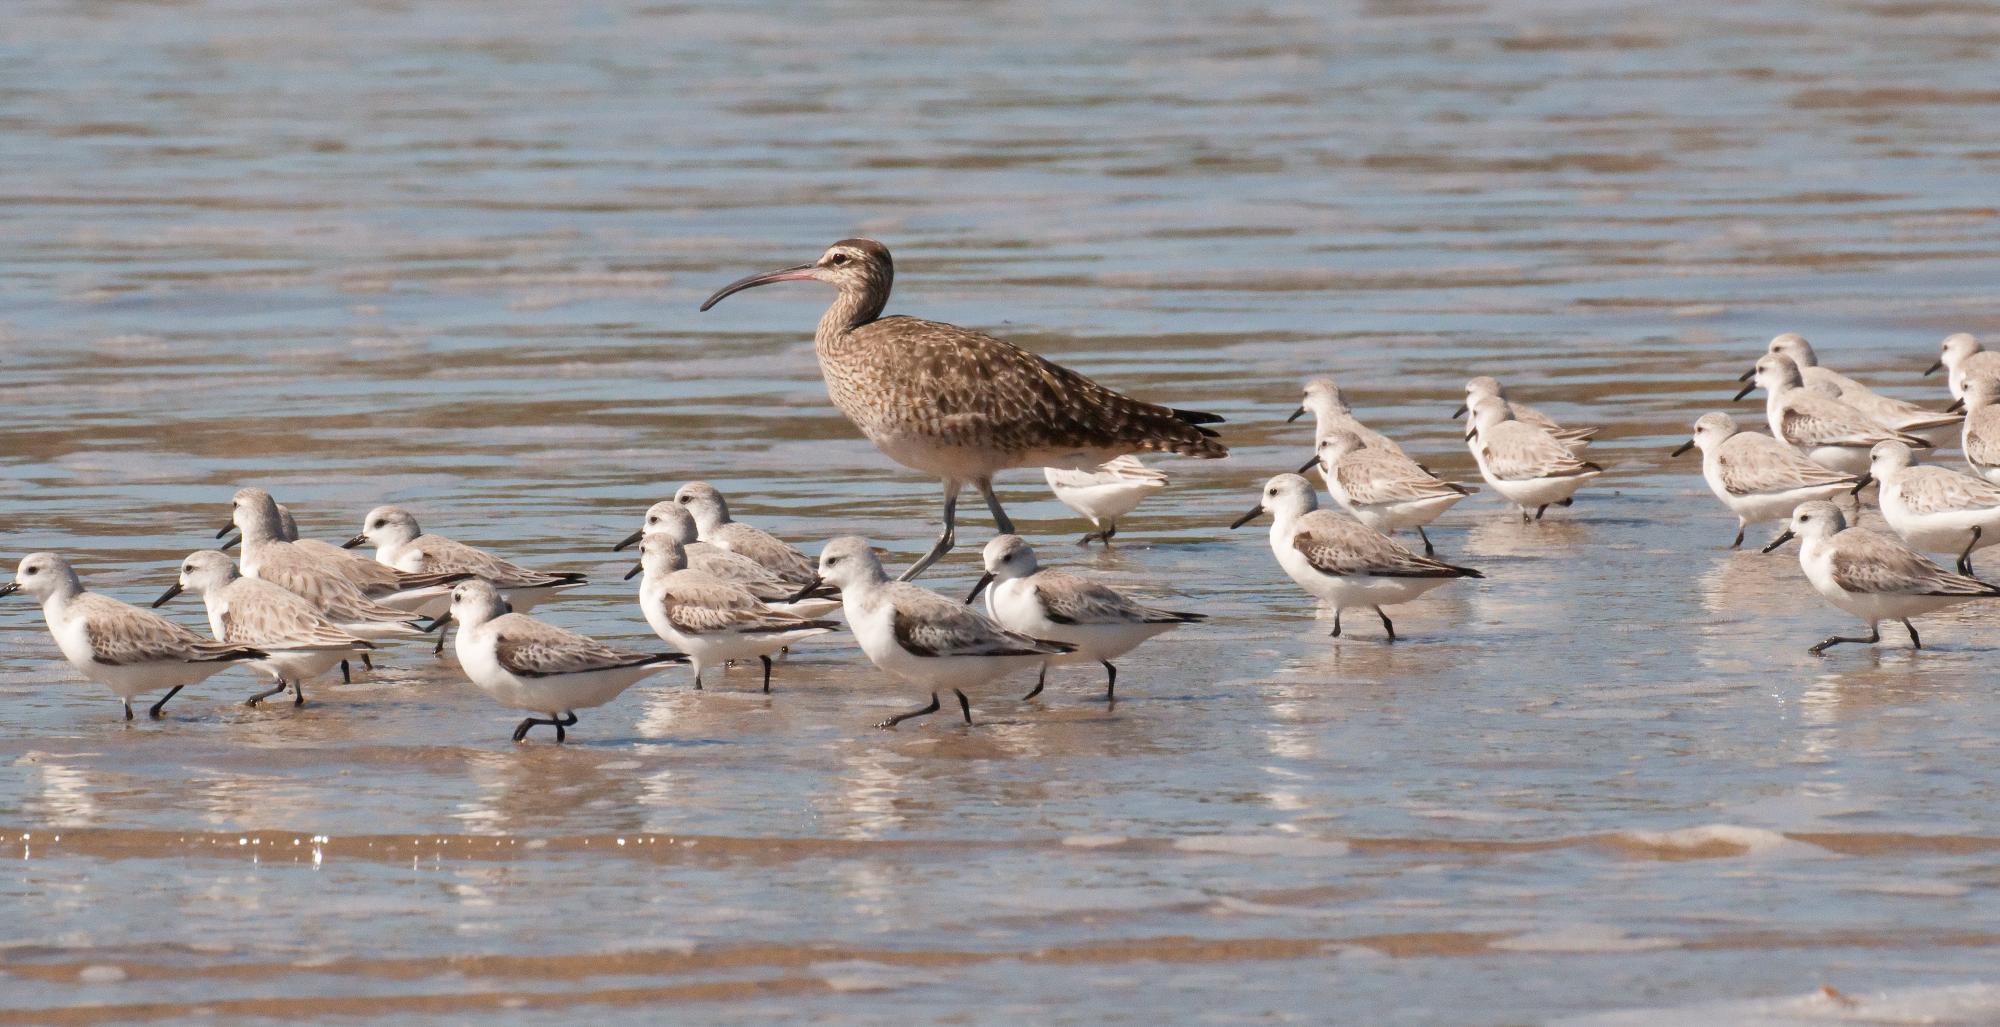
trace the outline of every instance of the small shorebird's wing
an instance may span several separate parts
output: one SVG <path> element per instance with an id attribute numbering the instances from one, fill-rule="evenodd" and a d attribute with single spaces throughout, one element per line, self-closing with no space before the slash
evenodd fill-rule
<path id="1" fill-rule="evenodd" d="M 517 614 L 508 614 L 498 620 L 495 635 L 495 657 L 502 668 L 519 677 L 535 678 L 602 671 L 661 663 L 686 662 L 687 656 L 677 653 L 642 653 L 614 648 L 582 635 Z"/>
<path id="2" fill-rule="evenodd" d="M 1798 450 L 1761 433 L 1741 432 L 1725 441 L 1717 457 L 1719 475 L 1727 491 L 1736 496 L 1785 492 L 1818 485 L 1832 485 L 1857 481 L 1856 477 L 1826 468 L 1803 456 Z"/>
<path id="3" fill-rule="evenodd" d="M 893 604 L 893 637 L 904 650 L 921 657 L 1061 655 L 1075 648 L 1066 644 L 1038 640 L 1007 630 L 972 608 L 909 584 L 889 583 L 889 601 Z"/>
<path id="4" fill-rule="evenodd" d="M 258 659 L 269 655 L 253 647 L 208 639 L 160 615 L 91 593 L 84 593 L 71 599 L 71 615 L 84 617 L 85 635 L 95 662 L 113 666 L 131 666 L 158 663 L 195 663 Z"/>
<path id="5" fill-rule="evenodd" d="M 1834 547 L 1831 558 L 1832 579 L 1837 586 L 1850 593 L 1952 596 L 2000 595 L 2000 587 L 1947 571 L 1894 538 L 1866 529 L 1848 529 L 1833 536 Z"/>
<path id="6" fill-rule="evenodd" d="M 421 558 L 424 571 L 436 575 L 470 575 L 504 590 L 512 588 L 548 588 L 586 583 L 585 576 L 575 573 L 546 573 L 526 568 L 484 551 L 442 536 L 423 534 L 411 543 Z"/>
<path id="7" fill-rule="evenodd" d="M 1415 554 L 1392 539 L 1339 514 L 1322 510 L 1311 513 L 1302 518 L 1291 543 L 1317 571 L 1336 577 L 1480 577 L 1479 572 Z"/>
<path id="8" fill-rule="evenodd" d="M 1035 594 L 1049 620 L 1059 624 L 1091 625 L 1096 624 L 1192 622 L 1205 619 L 1205 614 L 1177 613 L 1150 608 L 1136 602 L 1116 590 L 1073 574 L 1047 570 L 1036 573 L 1031 580 Z"/>

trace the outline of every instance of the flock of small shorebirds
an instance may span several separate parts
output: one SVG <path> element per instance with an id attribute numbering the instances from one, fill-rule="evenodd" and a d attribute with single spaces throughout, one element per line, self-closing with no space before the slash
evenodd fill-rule
<path id="1" fill-rule="evenodd" d="M 873 545 L 856 536 L 828 540 L 816 560 L 766 531 L 733 519 L 720 491 L 696 481 L 648 510 L 642 527 L 612 548 L 638 547 L 639 601 L 646 621 L 674 652 L 622 650 L 526 615 L 537 604 L 587 583 L 581 574 L 540 572 L 425 530 L 405 508 L 378 506 L 344 547 L 300 537 L 289 511 L 262 488 L 239 489 L 220 537 L 240 532 L 241 563 L 223 547 L 192 552 L 155 608 L 190 590 L 205 604 L 212 639 L 149 610 L 86 591 L 69 563 L 51 552 L 25 556 L 1 592 L 34 596 L 60 651 L 83 676 L 112 688 L 132 720 L 132 698 L 163 690 L 152 717 L 180 690 L 238 663 L 271 679 L 250 706 L 288 691 L 302 705 L 305 683 L 393 641 L 455 631 L 454 652 L 467 679 L 500 704 L 533 713 L 513 731 L 515 742 L 543 724 L 562 742 L 579 709 L 599 707 L 668 665 L 690 664 L 697 690 L 707 669 L 757 658 L 768 694 L 776 652 L 844 625 L 876 668 L 930 692 L 929 705 L 885 719 L 882 728 L 938 711 L 948 689 L 971 724 L 971 691 L 1039 667 L 1032 700 L 1055 664 L 1100 663 L 1114 701 L 1118 657 L 1203 614 L 1158 609 L 1084 576 L 1040 565 L 991 490 L 994 471 L 1041 465 L 1054 494 L 1095 527 L 1079 541 L 1112 543 L 1119 520 L 1168 480 L 1130 454 L 1143 450 L 1209 458 L 1226 455 L 1210 425 L 1220 417 L 1139 402 L 996 338 L 946 324 L 880 315 L 893 273 L 887 249 L 870 240 L 841 240 L 814 262 L 746 278 L 719 291 L 702 309 L 737 291 L 772 282 L 813 279 L 841 290 L 814 337 L 832 400 L 887 456 L 937 476 L 945 487 L 945 529 L 936 546 L 898 580 L 890 580 Z M 2000 541 L 2000 358 L 1963 333 L 1942 342 L 1953 408 L 1937 412 L 1881 395 L 1819 364 L 1807 340 L 1789 333 L 1773 339 L 1736 398 L 1763 387 L 1772 435 L 1744 431 L 1724 412 L 1701 416 L 1687 445 L 1702 450 L 1704 480 L 1740 523 L 1733 548 L 1754 522 L 1789 522 L 1766 552 L 1798 538 L 1804 576 L 1830 604 L 1869 623 L 1869 637 L 1830 637 L 1810 649 L 1879 640 L 1882 620 L 1900 620 L 1921 648 L 1910 618 L 2000 590 L 1972 576 L 1972 553 Z M 1334 609 L 1334 637 L 1346 608 L 1372 609 L 1392 643 L 1395 629 L 1385 610 L 1477 571 L 1438 560 L 1424 527 L 1478 489 L 1441 479 L 1356 418 L 1331 378 L 1308 381 L 1297 417 L 1315 415 L 1314 458 L 1297 472 L 1274 476 L 1233 528 L 1268 514 L 1271 549 L 1286 575 Z M 1467 445 L 1487 485 L 1529 519 L 1565 505 L 1603 469 L 1581 457 L 1596 429 L 1563 426 L 1480 376 L 1466 383 Z M 966 483 L 982 492 L 1001 532 L 983 548 L 984 575 L 962 600 L 909 583 L 952 546 L 956 497 Z M 1872 481 L 1891 535 L 1853 526 L 1833 500 L 1859 497 Z M 1974 474 L 1915 463 L 1913 454 L 1957 437 Z M 1322 509 L 1306 472 L 1316 467 L 1339 510 Z M 1956 574 L 1918 551 L 1956 553 Z M 1390 536 L 1414 529 L 1422 554 Z"/>

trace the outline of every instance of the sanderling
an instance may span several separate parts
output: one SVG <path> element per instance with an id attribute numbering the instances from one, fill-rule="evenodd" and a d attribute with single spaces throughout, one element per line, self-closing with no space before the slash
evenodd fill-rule
<path id="1" fill-rule="evenodd" d="M 517 726 L 512 739 L 520 743 L 534 725 L 555 726 L 557 742 L 566 741 L 566 727 L 576 724 L 575 710 L 605 705 L 640 680 L 672 664 L 685 663 L 689 657 L 680 653 L 643 653 L 617 649 L 577 633 L 508 610 L 500 591 L 482 580 L 472 579 L 453 586 L 451 608 L 430 627 L 459 626 L 454 645 L 462 670 L 477 688 L 504 706 L 547 714 L 547 719 L 528 717 Z"/>
<path id="2" fill-rule="evenodd" d="M 1115 589 L 1055 568 L 1040 568 L 1033 548 L 1018 535 L 996 536 L 983 549 L 984 572 L 966 599 L 968 605 L 987 589 L 987 611 L 1002 627 L 1028 637 L 1068 643 L 1076 647 L 1072 653 L 1046 658 L 1034 689 L 1023 697 L 1023 702 L 1041 694 L 1049 665 L 1097 661 L 1107 670 L 1106 701 L 1115 701 L 1116 666 L 1111 662 L 1150 638 L 1177 627 L 1207 619 L 1205 614 L 1167 611 L 1139 604 Z"/>
<path id="3" fill-rule="evenodd" d="M 379 506 L 364 516 L 362 530 L 345 543 L 346 550 L 368 544 L 375 545 L 377 563 L 410 574 L 475 576 L 500 589 L 511 611 L 524 613 L 559 593 L 588 584 L 586 576 L 576 572 L 543 572 L 532 570 L 443 536 L 424 532 L 413 514 L 398 506 Z M 441 633 L 436 646 L 441 653 L 444 641 Z"/>
<path id="4" fill-rule="evenodd" d="M 1881 395 L 1860 382 L 1818 364 L 1816 352 L 1804 337 L 1796 333 L 1785 333 L 1772 338 L 1766 352 L 1790 358 L 1799 368 L 1805 385 L 1839 399 L 1883 427 L 1922 436 L 1934 445 L 1942 444 L 1955 434 L 1960 419 L 1958 415 L 1925 409 L 1921 406 Z M 1754 366 L 1738 379 L 1745 384 L 1733 398 L 1741 400 L 1757 387 L 1753 381 L 1756 371 Z"/>
<path id="5" fill-rule="evenodd" d="M 240 576 L 233 558 L 218 550 L 197 550 L 183 560 L 177 582 L 151 604 L 158 609 L 185 590 L 193 590 L 202 598 L 214 637 L 224 642 L 263 649 L 271 655 L 250 665 L 274 677 L 276 685 L 247 699 L 245 705 L 254 707 L 263 700 L 293 687 L 295 705 L 304 704 L 303 681 L 334 668 L 347 654 L 374 649 L 371 643 L 338 627 L 301 597 L 269 582 Z"/>
<path id="6" fill-rule="evenodd" d="M 340 572 L 368 599 L 421 616 L 436 616 L 448 606 L 448 585 L 462 578 L 456 575 L 410 574 L 318 539 L 302 538 L 295 518 L 288 505 L 273 502 L 278 516 L 277 539 L 296 546 L 296 552 L 315 559 Z M 230 533 L 236 528 L 233 522 L 217 536 L 228 535 L 219 548 L 227 550 L 237 546 L 241 537 Z"/>
<path id="7" fill-rule="evenodd" d="M 939 711 L 938 689 L 950 687 L 957 696 L 965 723 L 972 724 L 967 688 L 976 690 L 1007 674 L 1075 650 L 1071 644 L 1036 639 L 1013 632 L 966 605 L 906 582 L 888 580 L 877 554 L 864 539 L 848 536 L 830 540 L 823 549 L 815 579 L 840 588 L 846 621 L 864 653 L 877 668 L 893 676 L 931 690 L 930 705 L 888 718 L 877 726 L 890 729 L 903 721 Z"/>
<path id="8" fill-rule="evenodd" d="M 1761 433 L 1742 430 L 1731 416 L 1720 411 L 1702 415 L 1694 424 L 1692 438 L 1671 453 L 1677 457 L 1698 446 L 1702 452 L 1702 474 L 1711 491 L 1739 519 L 1739 530 L 1729 548 L 1741 547 L 1748 525 L 1774 520 L 1788 520 L 1799 503 L 1829 499 L 1866 483 L 1866 476 L 1843 474 L 1811 461 L 1789 445 Z"/>
<path id="9" fill-rule="evenodd" d="M 1871 447 L 1881 441 L 1893 439 L 1919 449 L 1931 449 L 1931 443 L 1918 436 L 1884 427 L 1851 406 L 1820 391 L 1806 388 L 1799 366 L 1786 356 L 1768 353 L 1757 361 L 1752 384 L 1766 390 L 1767 419 L 1774 436 L 1788 443 L 1822 466 L 1856 476 L 1867 472 Z"/>
<path id="10" fill-rule="evenodd" d="M 815 572 L 814 562 L 799 550 L 761 529 L 732 519 L 726 501 L 720 492 L 706 482 L 693 482 L 682 486 L 675 494 L 675 500 L 692 514 L 696 522 L 701 541 L 752 559 L 786 581 L 801 585 L 813 579 Z"/>
<path id="11" fill-rule="evenodd" d="M 1094 540 L 1102 540 L 1108 547 L 1117 530 L 1117 520 L 1133 510 L 1145 498 L 1167 486 L 1167 472 L 1145 466 L 1136 456 L 1125 455 L 1104 463 L 1094 470 L 1044 468 L 1045 478 L 1056 498 L 1070 509 L 1087 519 L 1097 530 L 1083 535 L 1076 544 L 1085 545 Z"/>
<path id="12" fill-rule="evenodd" d="M 2000 483 L 2000 378 L 1979 375 L 1966 380 L 1964 397 L 1966 417 L 1961 434 L 1962 452 L 1969 466 L 1979 475 L 1989 481 Z"/>
<path id="13" fill-rule="evenodd" d="M 232 524 L 223 528 L 218 537 L 234 529 L 242 531 L 241 574 L 266 581 L 299 595 L 346 631 L 372 641 L 414 637 L 423 632 L 415 626 L 419 618 L 407 609 L 368 598 L 331 559 L 322 559 L 314 550 L 278 538 L 280 524 L 271 495 L 259 488 L 243 488 L 232 499 Z M 463 580 L 465 573 L 434 575 L 440 582 L 405 591 L 427 598 L 450 587 L 442 582 Z M 329 546 L 345 560 L 361 559 L 353 554 Z"/>
<path id="14" fill-rule="evenodd" d="M 1300 468 L 1300 474 L 1317 465 L 1334 501 L 1367 526 L 1385 534 L 1406 528 L 1416 528 L 1428 556 L 1436 552 L 1424 528 L 1457 502 L 1476 491 L 1471 487 L 1439 479 L 1403 454 L 1367 446 L 1360 435 L 1338 428 L 1318 440 L 1314 459 Z"/>
<path id="15" fill-rule="evenodd" d="M 1235 529 L 1264 513 L 1273 517 L 1269 543 L 1280 567 L 1305 590 L 1335 606 L 1333 638 L 1341 635 L 1341 613 L 1346 606 L 1365 606 L 1376 611 L 1391 642 L 1396 640 L 1393 624 L 1382 608 L 1407 602 L 1456 578 L 1483 578 L 1481 572 L 1421 556 L 1346 514 L 1318 509 L 1316 494 L 1309 480 L 1297 474 L 1279 474 L 1268 481 L 1259 504 L 1230 524 Z"/>
<path id="16" fill-rule="evenodd" d="M 1946 467 L 1917 465 L 1910 449 L 1897 441 L 1878 442 L 1871 455 L 1871 475 L 1880 483 L 1879 502 L 1884 519 L 1895 532 L 1913 546 L 1926 551 L 1958 553 L 1956 568 L 1961 575 L 1975 575 L 1970 554 L 2000 541 L 2000 485 Z"/>
<path id="17" fill-rule="evenodd" d="M 1497 379 L 1490 376 L 1479 376 L 1468 380 L 1465 387 L 1467 400 L 1452 414 L 1454 418 L 1468 414 L 1482 399 L 1498 399 L 1505 407 L 1507 420 L 1514 420 L 1544 431 L 1568 448 L 1578 450 L 1588 446 L 1592 437 L 1600 430 L 1596 427 L 1566 428 L 1547 415 L 1532 407 L 1511 400 Z"/>
<path id="18" fill-rule="evenodd" d="M 1926 377 L 1942 369 L 1948 369 L 1947 384 L 1948 390 L 1955 401 L 1963 401 L 1966 382 L 1973 377 L 2000 377 L 2000 352 L 1985 351 L 1976 337 L 1968 333 L 1955 333 L 1944 338 L 1940 344 L 1940 358 L 1923 372 Z"/>
<path id="19" fill-rule="evenodd" d="M 1949 572 L 1891 535 L 1848 525 L 1842 513 L 1831 502 L 1817 501 L 1800 505 L 1793 513 L 1790 528 L 1763 549 L 1768 554 L 1796 537 L 1801 541 L 1800 564 L 1810 583 L 1830 604 L 1867 622 L 1872 630 L 1868 638 L 1832 636 L 1808 649 L 1815 656 L 1840 643 L 1879 643 L 1879 622 L 1899 619 L 1909 632 L 1914 647 L 1921 648 L 1921 640 L 1909 618 L 1932 612 L 1975 598 L 2000 596 L 2000 586 Z"/>
<path id="20" fill-rule="evenodd" d="M 840 603 L 836 591 L 829 587 L 812 591 L 803 598 L 794 599 L 801 591 L 798 583 L 786 581 L 755 560 L 699 540 L 698 528 L 692 514 L 674 500 L 662 500 L 649 508 L 642 526 L 612 548 L 613 552 L 622 551 L 655 534 L 662 534 L 679 544 L 690 568 L 745 587 L 760 600 L 775 609 L 811 619 L 839 609 Z"/>
<path id="21" fill-rule="evenodd" d="M 1308 380 L 1305 384 L 1302 404 L 1286 421 L 1294 421 L 1310 412 L 1315 416 L 1315 443 L 1335 431 L 1345 430 L 1359 436 L 1369 449 L 1383 449 L 1403 455 L 1402 447 L 1393 440 L 1369 428 L 1353 415 L 1352 410 L 1334 379 L 1322 376 Z"/>
<path id="22" fill-rule="evenodd" d="M 742 585 L 688 567 L 686 556 L 678 541 L 661 532 L 642 539 L 640 564 L 626 578 L 643 573 L 638 599 L 646 620 L 660 637 L 689 655 L 693 666 L 695 689 L 702 689 L 701 675 L 707 667 L 756 656 L 763 665 L 763 692 L 769 694 L 773 662 L 769 655 L 803 638 L 826 633 L 837 626 L 836 622 L 810 619 L 772 608 Z"/>
<path id="23" fill-rule="evenodd" d="M 107 686 L 122 700 L 125 720 L 133 719 L 132 698 L 165 688 L 167 693 L 148 710 L 151 718 L 160 718 L 165 704 L 186 686 L 203 680 L 237 662 L 266 659 L 270 654 L 253 647 L 211 640 L 157 614 L 85 590 L 70 564 L 53 553 L 35 553 L 21 559 L 12 582 L 0 587 L 0 596 L 22 591 L 40 602 L 45 622 L 63 656 L 85 678 Z"/>
<path id="24" fill-rule="evenodd" d="M 1485 481 L 1519 509 L 1525 522 L 1532 507 L 1538 521 L 1550 505 L 1571 505 L 1575 491 L 1603 472 L 1598 464 L 1576 459 L 1573 448 L 1544 429 L 1510 418 L 1511 407 L 1503 398 L 1485 393 L 1470 400 L 1471 425 L 1465 438 Z"/>

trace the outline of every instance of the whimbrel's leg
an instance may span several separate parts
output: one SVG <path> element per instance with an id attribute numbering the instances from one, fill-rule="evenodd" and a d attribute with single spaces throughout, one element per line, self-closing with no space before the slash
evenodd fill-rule
<path id="1" fill-rule="evenodd" d="M 1393 625 L 1389 617 L 1383 611 L 1379 605 L 1373 608 L 1381 620 L 1387 634 L 1387 641 L 1392 642 L 1396 641 L 1396 636 Z"/>
<path id="2" fill-rule="evenodd" d="M 1015 534 L 1015 527 L 1005 512 L 995 492 L 990 477 L 976 480 L 975 485 L 985 501 L 993 517 L 997 534 Z"/>
<path id="3" fill-rule="evenodd" d="M 257 706 L 266 698 L 283 693 L 287 689 L 288 683 L 280 676 L 276 681 L 275 686 L 265 691 L 257 693 L 245 701 L 245 705 L 251 707 Z"/>
<path id="4" fill-rule="evenodd" d="M 954 689 L 954 693 L 961 708 L 965 724 L 970 725 L 973 723 L 970 711 L 969 699 L 962 690 Z"/>
<path id="5" fill-rule="evenodd" d="M 1971 555 L 1982 534 L 1982 528 L 1978 526 L 1973 526 L 1967 545 L 1960 555 L 1958 561 L 1957 568 L 1960 573 L 1970 577 L 1975 576 L 1971 561 Z"/>
<path id="6" fill-rule="evenodd" d="M 1039 695 L 1044 690 L 1048 665 L 1045 661 L 1041 668 L 1037 683 L 1033 690 L 1023 697 L 1021 701 L 1025 702 L 1033 699 Z"/>
<path id="7" fill-rule="evenodd" d="M 1921 649 L 1922 647 L 1921 641 L 1917 631 L 1912 623 L 1908 618 L 1903 618 L 1902 622 L 1906 628 L 1911 638 L 1914 648 Z"/>
<path id="8" fill-rule="evenodd" d="M 771 677 L 773 666 L 773 661 L 769 655 L 759 655 L 763 668 L 763 679 L 762 690 L 764 694 L 769 694 L 771 690 Z"/>
<path id="9" fill-rule="evenodd" d="M 1831 636 L 1808 650 L 1812 655 L 1822 655 L 1825 649 L 1838 644 L 1849 643 L 1872 644 L 1880 642 L 1879 625 L 1871 623 L 1871 635 L 1867 638 Z"/>
<path id="10" fill-rule="evenodd" d="M 1107 680 L 1106 701 L 1110 703 L 1115 703 L 1115 687 L 1117 675 L 1117 668 L 1107 660 L 1100 661 L 1106 670 L 1108 676 Z"/>
<path id="11" fill-rule="evenodd" d="M 1435 551 L 1434 547 L 1425 530 L 1424 526 L 1418 525 L 1417 530 L 1424 544 L 1425 555 L 1428 556 L 1434 555 Z"/>
<path id="12" fill-rule="evenodd" d="M 898 580 L 912 581 L 952 549 L 955 539 L 955 516 L 957 500 L 964 483 L 946 478 L 943 483 L 945 493 L 943 530 L 932 549 L 901 575 Z"/>
<path id="13" fill-rule="evenodd" d="M 150 719 L 161 719 L 163 715 L 163 710 L 168 701 L 174 697 L 185 686 L 177 685 L 171 689 L 157 702 L 150 707 L 149 712 Z"/>
<path id="14" fill-rule="evenodd" d="M 937 693 L 933 692 L 930 703 L 925 707 L 893 716 L 879 723 L 876 727 L 886 729 L 893 728 L 902 722 L 906 720 L 935 713 L 940 709 L 940 705 Z"/>

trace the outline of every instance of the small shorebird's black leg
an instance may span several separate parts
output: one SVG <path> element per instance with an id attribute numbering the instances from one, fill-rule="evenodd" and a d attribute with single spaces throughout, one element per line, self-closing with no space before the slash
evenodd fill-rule
<path id="1" fill-rule="evenodd" d="M 1108 676 L 1107 680 L 1106 699 L 1107 703 L 1115 703 L 1115 687 L 1117 675 L 1117 668 L 1107 660 L 1100 661 L 1106 670 Z"/>
<path id="2" fill-rule="evenodd" d="M 1812 655 L 1822 655 L 1826 649 L 1838 644 L 1848 643 L 1871 644 L 1880 642 L 1879 625 L 1871 624 L 1871 635 L 1867 638 L 1831 636 L 1808 650 Z"/>
<path id="3" fill-rule="evenodd" d="M 563 715 L 563 719 L 558 724 L 565 727 L 573 726 L 578 722 L 578 718 L 573 710 L 566 710 Z"/>
<path id="4" fill-rule="evenodd" d="M 1729 548 L 1734 549 L 1740 548 L 1745 538 L 1745 533 L 1748 526 L 1740 522 L 1739 526 L 1739 530 Z"/>
<path id="5" fill-rule="evenodd" d="M 768 695 L 771 691 L 771 677 L 773 666 L 773 661 L 769 655 L 760 655 L 763 668 L 762 692 Z"/>
<path id="6" fill-rule="evenodd" d="M 149 718 L 158 720 L 162 718 L 165 705 L 185 686 L 177 685 L 171 689 L 157 702 L 149 708 Z M 128 709 L 128 719 L 130 719 Z"/>
<path id="7" fill-rule="evenodd" d="M 1036 698 L 1044 689 L 1048 666 L 1046 662 L 1041 666 L 1040 675 L 1039 673 L 1037 683 L 1033 690 L 1023 697 L 1021 701 L 1025 702 Z"/>
<path id="8" fill-rule="evenodd" d="M 893 728 L 902 722 L 906 720 L 935 713 L 940 709 L 940 705 L 937 693 L 933 692 L 930 703 L 925 707 L 893 716 L 879 723 L 876 727 L 886 729 Z"/>
<path id="9" fill-rule="evenodd" d="M 1547 509 L 1550 504 L 1544 504 L 1537 508 L 1534 516 L 1534 520 L 1537 521 L 1541 520 Z"/>
<path id="10" fill-rule="evenodd" d="M 1528 523 L 1532 519 L 1527 507 L 1523 506 L 1518 508 L 1520 511 L 1522 524 Z"/>
<path id="11" fill-rule="evenodd" d="M 123 704 L 124 720 L 129 721 L 133 720 L 134 716 L 129 699 L 122 700 Z"/>
<path id="12" fill-rule="evenodd" d="M 1424 551 L 1426 556 L 1434 555 L 1435 551 L 1434 546 L 1427 536 L 1424 526 L 1418 525 L 1417 530 L 1424 544 Z"/>
<path id="13" fill-rule="evenodd" d="M 1002 506 L 995 492 L 990 478 L 976 480 L 975 485 L 985 501 L 993 517 L 997 534 L 1015 534 L 1015 528 Z"/>
<path id="14" fill-rule="evenodd" d="M 1390 619 L 1379 606 L 1373 608 L 1381 620 L 1387 634 L 1387 641 L 1392 642 L 1396 641 L 1397 637 L 1394 630 L 1393 624 Z"/>
<path id="15" fill-rule="evenodd" d="M 288 684 L 283 678 L 277 678 L 274 686 L 266 691 L 260 692 L 247 699 L 243 705 L 251 707 L 256 707 L 265 699 L 282 693 L 287 690 Z"/>
<path id="16" fill-rule="evenodd" d="M 529 717 L 523 720 L 517 727 L 513 733 L 512 738 L 514 742 L 519 743 L 523 741 L 531 728 L 538 725 L 549 723 L 550 722 L 533 717 Z"/>
<path id="17" fill-rule="evenodd" d="M 1342 629 L 1341 622 L 1341 609 L 1337 607 L 1336 610 L 1334 625 L 1329 637 L 1337 638 L 1341 636 Z"/>
<path id="18" fill-rule="evenodd" d="M 694 674 L 694 689 L 698 691 L 703 690 L 703 687 L 700 670 L 696 670 Z"/>
<path id="19" fill-rule="evenodd" d="M 1960 573 L 1969 577 L 1976 577 L 1971 560 L 1971 554 L 1980 540 L 1982 533 L 1982 527 L 1974 526 L 1971 531 L 1967 545 L 1960 555 L 1957 564 L 1957 569 Z"/>
<path id="20" fill-rule="evenodd" d="M 344 659 L 340 662 L 339 666 L 344 684 L 351 684 L 352 680 L 349 660 Z"/>
<path id="21" fill-rule="evenodd" d="M 1083 546 L 1087 546 L 1093 541 L 1099 540 L 1103 537 L 1102 533 L 1097 531 L 1093 531 L 1084 534 L 1077 542 L 1076 545 Z"/>
<path id="22" fill-rule="evenodd" d="M 955 513 L 962 482 L 946 479 L 943 483 L 945 494 L 943 517 L 944 523 L 942 533 L 929 551 L 901 575 L 898 580 L 907 581 L 913 580 L 951 550 L 955 542 Z"/>
<path id="23" fill-rule="evenodd" d="M 1902 622 L 1906 628 L 1909 634 L 1915 649 L 1923 649 L 1917 630 L 1908 618 L 1904 618 Z"/>
<path id="24" fill-rule="evenodd" d="M 547 722 L 555 728 L 556 740 L 559 744 L 566 742 L 566 726 L 576 723 L 576 719 L 573 713 L 569 714 L 567 721 L 560 715 L 551 712 L 551 717 Z"/>
<path id="25" fill-rule="evenodd" d="M 434 656 L 442 656 L 445 646 L 447 637 L 451 627 L 448 624 L 439 628 L 437 641 L 433 651 Z"/>
<path id="26" fill-rule="evenodd" d="M 1115 521 L 1107 524 L 1101 535 L 1103 541 L 1107 549 L 1110 548 L 1112 540 L 1117 532 Z"/>
<path id="27" fill-rule="evenodd" d="M 364 669 L 372 672 L 374 669 L 371 656 L 367 653 L 363 653 L 360 658 Z"/>
<path id="28" fill-rule="evenodd" d="M 302 678 L 296 679 L 292 682 L 292 687 L 294 694 L 294 703 L 295 707 L 304 705 L 306 700 L 303 694 L 302 683 Z"/>
<path id="29" fill-rule="evenodd" d="M 968 697 L 960 690 L 954 688 L 954 692 L 961 708 L 965 724 L 970 725 L 973 723 L 972 717 L 970 711 L 970 705 Z"/>

